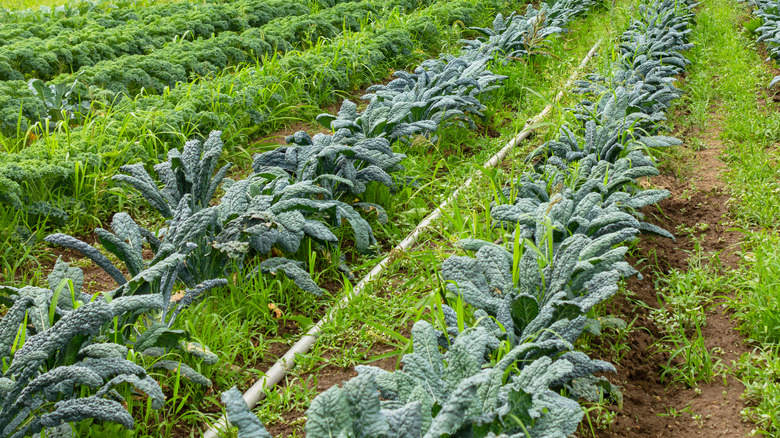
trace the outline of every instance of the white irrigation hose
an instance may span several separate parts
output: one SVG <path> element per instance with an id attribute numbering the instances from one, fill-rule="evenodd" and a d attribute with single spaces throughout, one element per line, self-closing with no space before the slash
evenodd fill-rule
<path id="1" fill-rule="evenodd" d="M 243 399 L 251 410 L 265 397 L 265 391 L 279 383 L 295 363 L 295 355 L 307 353 L 318 339 L 323 326 L 329 322 L 336 312 L 349 304 L 353 298 L 362 292 L 368 284 L 379 276 L 392 259 L 396 257 L 399 252 L 405 251 L 417 242 L 424 228 L 428 227 L 433 221 L 441 217 L 443 209 L 457 198 L 461 190 L 470 186 L 474 177 L 470 177 L 430 214 L 420 222 L 416 228 L 402 241 L 395 247 L 347 294 L 329 312 L 326 316 L 319 321 L 268 370 L 265 375 L 243 394 Z M 538 115 L 526 123 L 523 130 L 503 148 L 486 162 L 484 167 L 495 167 L 504 160 L 510 150 L 515 147 L 529 136 L 539 122 L 551 112 L 553 107 L 564 95 L 564 90 L 570 88 L 579 73 L 592 58 L 601 42 L 601 38 L 594 45 L 557 95 Z M 216 438 L 221 430 L 225 428 L 227 418 L 223 416 L 204 433 L 203 438 Z"/>

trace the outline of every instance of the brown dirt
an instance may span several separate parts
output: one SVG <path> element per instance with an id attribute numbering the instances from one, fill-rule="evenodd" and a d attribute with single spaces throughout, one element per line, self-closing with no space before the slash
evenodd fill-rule
<path id="1" fill-rule="evenodd" d="M 642 329 L 631 332 L 627 340 L 630 349 L 617 366 L 617 376 L 611 380 L 622 387 L 624 402 L 622 409 L 612 408 L 617 415 L 608 430 L 597 430 L 596 437 L 672 437 L 689 436 L 716 437 L 720 436 L 737 437 L 749 436 L 752 426 L 743 422 L 740 413 L 744 406 L 740 397 L 744 390 L 742 383 L 727 374 L 715 377 L 715 381 L 693 389 L 661 382 L 661 366 L 667 364 L 669 357 L 654 346 L 664 335 L 650 318 L 648 307 L 634 305 L 626 296 L 619 296 L 614 304 L 618 313 L 625 315 L 628 321 L 636 317 L 634 326 Z M 650 185 L 669 190 L 672 196 L 660 203 L 659 208 L 646 208 L 645 213 L 648 221 L 669 230 L 678 237 L 676 243 L 666 238 L 643 236 L 638 245 L 636 258 L 630 261 L 645 275 L 642 280 L 632 279 L 627 282 L 627 289 L 633 298 L 655 309 L 659 306 L 655 284 L 657 278 L 673 269 L 684 270 L 688 268 L 688 259 L 697 239 L 703 251 L 719 254 L 722 270 L 738 268 L 741 233 L 729 229 L 728 193 L 719 175 L 726 165 L 719 159 L 723 146 L 719 138 L 720 124 L 715 120 L 708 129 L 694 133 L 706 145 L 705 149 L 695 152 L 695 162 L 685 180 L 667 174 L 652 178 Z M 723 364 L 728 366 L 743 353 L 749 351 L 721 300 L 707 310 L 707 322 L 703 332 L 708 350 L 718 347 L 722 350 L 717 354 Z M 676 133 L 680 138 L 690 138 L 692 132 Z M 583 427 L 581 436 L 590 436 L 590 431 Z"/>

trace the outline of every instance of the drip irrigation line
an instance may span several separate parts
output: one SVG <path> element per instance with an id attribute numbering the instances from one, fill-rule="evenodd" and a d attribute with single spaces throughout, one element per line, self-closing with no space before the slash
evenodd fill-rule
<path id="1" fill-rule="evenodd" d="M 243 398 L 251 411 L 265 396 L 267 390 L 278 384 L 295 364 L 295 355 L 307 353 L 316 342 L 323 328 L 337 312 L 347 306 L 358 295 L 364 290 L 369 283 L 377 278 L 391 261 L 397 257 L 399 253 L 405 251 L 417 242 L 422 232 L 426 228 L 434 221 L 442 216 L 442 211 L 457 198 L 461 191 L 469 187 L 475 178 L 470 177 L 430 214 L 422 220 L 412 232 L 394 248 L 350 291 L 320 320 L 267 371 L 264 376 L 243 394 Z M 536 116 L 525 124 L 523 130 L 498 152 L 485 163 L 484 167 L 495 167 L 505 159 L 511 149 L 515 147 L 530 136 L 533 131 L 538 128 L 537 124 L 547 116 L 564 95 L 565 91 L 571 87 L 575 79 L 593 57 L 602 40 L 600 38 L 593 46 L 552 101 Z M 227 423 L 226 415 L 224 415 L 204 433 L 203 438 L 217 438 L 220 431 L 224 429 Z"/>

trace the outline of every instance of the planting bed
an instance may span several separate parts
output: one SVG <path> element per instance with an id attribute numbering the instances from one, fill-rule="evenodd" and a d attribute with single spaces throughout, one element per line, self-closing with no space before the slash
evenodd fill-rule
<path id="1" fill-rule="evenodd" d="M 780 211 L 780 116 L 775 99 L 774 61 L 761 62 L 758 53 L 774 55 L 777 5 L 769 1 L 559 0 L 539 4 L 513 0 L 243 0 L 238 2 L 80 2 L 0 12 L 0 315 L 0 436 L 406 437 L 737 436 L 780 434 L 780 315 L 777 217 Z"/>

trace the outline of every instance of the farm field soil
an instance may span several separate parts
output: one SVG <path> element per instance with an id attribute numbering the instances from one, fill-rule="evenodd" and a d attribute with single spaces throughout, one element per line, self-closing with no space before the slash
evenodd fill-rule
<path id="1" fill-rule="evenodd" d="M 730 375 L 690 389 L 678 384 L 670 386 L 658 377 L 669 358 L 669 353 L 659 353 L 657 344 L 665 335 L 649 316 L 650 308 L 658 308 L 657 288 L 658 278 L 673 269 L 686 271 L 697 242 L 704 253 L 719 253 L 722 270 L 739 269 L 741 233 L 729 229 L 729 197 L 720 174 L 726 165 L 718 157 L 723 148 L 717 123 L 713 123 L 698 135 L 705 140 L 705 149 L 695 153 L 689 175 L 680 179 L 669 173 L 652 178 L 651 185 L 671 191 L 671 197 L 659 203 L 658 208 L 646 208 L 645 212 L 652 223 L 668 230 L 707 229 L 704 233 L 693 235 L 677 234 L 677 242 L 662 238 L 642 236 L 633 261 L 644 277 L 641 281 L 633 277 L 626 285 L 627 292 L 617 298 L 613 305 L 629 319 L 636 315 L 635 327 L 643 328 L 631 332 L 626 341 L 631 349 L 616 367 L 618 376 L 613 380 L 622 386 L 624 402 L 609 430 L 598 431 L 598 437 L 619 437 L 748 436 L 753 426 L 742 421 L 740 412 L 745 407 L 741 396 L 745 386 Z M 721 299 L 707 309 L 707 323 L 702 332 L 709 350 L 719 348 L 721 363 L 729 365 L 749 350 Z M 645 304 L 637 305 L 636 300 Z"/>

